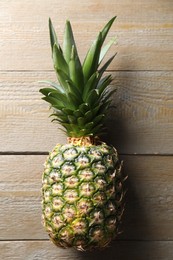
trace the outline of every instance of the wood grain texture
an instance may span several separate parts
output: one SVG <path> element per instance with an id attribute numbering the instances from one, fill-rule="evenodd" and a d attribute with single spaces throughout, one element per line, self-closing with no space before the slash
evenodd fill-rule
<path id="1" fill-rule="evenodd" d="M 173 167 L 173 161 L 171 156 L 123 156 L 124 164 L 124 174 L 129 176 L 126 186 L 128 190 L 126 202 L 126 210 L 124 216 L 122 228 L 123 232 L 119 239 L 132 240 L 173 240 L 173 191 L 172 187 L 173 177 L 172 171 Z M 41 185 L 41 177 L 43 166 L 42 166 L 46 156 L 34 155 L 14 155 L 4 156 L 0 155 L 0 162 L 0 240 L 37 239 L 46 239 L 48 237 L 41 224 L 41 195 L 40 191 Z"/>
<path id="2" fill-rule="evenodd" d="M 173 7 L 172 0 L 118 0 L 114 1 L 102 0 L 67 0 L 63 1 L 59 0 L 0 0 L 0 132 L 0 259 L 7 260 L 101 260 L 105 259 L 114 260 L 172 260 L 173 252 L 173 176 L 172 172 L 173 166 L 173 131 Z M 37 155 L 52 149 L 57 142 L 65 143 L 66 139 L 56 124 L 51 124 L 49 117 L 48 104 L 41 100 L 41 96 L 38 91 L 41 86 L 38 81 L 44 79 L 55 79 L 51 58 L 48 30 L 48 17 L 52 17 L 61 44 L 66 18 L 71 20 L 80 55 L 82 60 L 88 48 L 103 25 L 116 14 L 118 18 L 111 29 L 108 39 L 117 34 L 118 44 L 112 47 L 108 54 L 107 58 L 117 51 L 119 53 L 109 68 L 114 78 L 113 87 L 119 87 L 113 101 L 116 108 L 110 111 L 107 122 L 109 130 L 106 140 L 118 148 L 124 163 L 124 174 L 130 175 L 126 184 L 128 190 L 126 202 L 126 208 L 122 226 L 123 232 L 110 248 L 102 252 L 88 253 L 79 253 L 73 250 L 62 250 L 57 248 L 47 240 L 48 236 L 41 226 L 41 191 L 41 176 L 46 155 Z M 25 155 L 34 151 L 33 155 Z M 14 155 L 17 151 L 20 155 Z"/>
<path id="3" fill-rule="evenodd" d="M 108 116 L 108 123 L 109 129 L 108 134 L 109 138 L 108 142 L 113 144 L 117 148 L 120 153 L 136 153 L 173 154 L 173 145 L 172 141 L 173 137 L 173 72 L 114 72 L 112 75 L 114 79 L 112 87 L 118 89 L 113 99 L 113 104 L 117 107 L 111 110 Z M 0 133 L 0 151 L 38 151 L 38 152 L 51 150 L 57 142 L 65 142 L 67 137 L 59 130 L 59 126 L 55 123 L 51 123 L 49 107 L 49 104 L 42 100 L 38 89 L 45 86 L 37 82 L 42 79 L 48 79 L 55 80 L 55 73 L 51 72 L 0 72 Z"/>
<path id="4" fill-rule="evenodd" d="M 114 15 L 118 16 L 117 22 L 114 24 L 109 36 L 117 35 L 118 39 L 118 46 L 113 47 L 110 53 L 118 52 L 117 60 L 113 62 L 110 68 L 113 70 L 173 70 L 173 57 L 172 55 L 173 47 L 172 43 L 173 39 L 173 24 L 172 17 L 173 9 L 172 0 L 161 1 L 153 0 L 145 0 L 133 1 L 133 5 L 130 0 L 104 1 L 106 0 L 87 1 L 67 0 L 63 2 L 60 0 L 51 0 L 51 4 L 49 0 L 24 0 L 22 6 L 20 0 L 12 0 L 4 1 L 0 1 L 1 16 L 0 17 L 0 57 L 1 63 L 0 70 L 50 70 L 52 67 L 50 56 L 50 52 L 48 32 L 48 17 L 51 16 L 56 28 L 59 33 L 59 38 L 61 43 L 65 20 L 70 19 L 73 25 L 80 55 L 83 59 L 85 53 L 98 32 L 107 21 Z"/>
<path id="5" fill-rule="evenodd" d="M 73 259 L 78 260 L 102 260 L 106 259 L 113 260 L 117 259 L 126 260 L 147 260 L 172 260 L 173 250 L 173 242 L 159 241 L 152 241 L 148 242 L 144 241 L 129 241 L 131 242 L 124 241 L 120 241 L 113 243 L 111 247 L 100 252 L 92 252 L 88 253 L 84 252 L 78 252 L 72 249 L 61 249 L 56 247 L 48 241 L 4 241 L 0 243 L 0 250 L 2 259 L 9 260 L 13 259 L 18 260 L 54 260 L 69 260 Z"/>

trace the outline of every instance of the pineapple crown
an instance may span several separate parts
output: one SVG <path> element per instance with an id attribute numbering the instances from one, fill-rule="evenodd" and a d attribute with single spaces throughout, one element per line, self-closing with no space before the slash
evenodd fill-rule
<path id="1" fill-rule="evenodd" d="M 103 44 L 111 26 L 113 23 L 116 17 L 113 17 L 104 27 L 100 32 L 88 51 L 82 65 L 80 61 L 77 50 L 70 21 L 66 21 L 65 29 L 62 49 L 58 41 L 57 36 L 50 18 L 49 20 L 50 44 L 51 44 L 52 56 L 54 67 L 59 84 L 49 81 L 41 81 L 51 86 L 48 88 L 43 88 L 39 90 L 44 96 L 42 99 L 50 103 L 54 111 L 50 116 L 54 116 L 52 121 L 58 121 L 65 129 L 65 131 L 69 137 L 74 137 L 79 138 L 87 136 L 94 137 L 99 136 L 105 132 L 104 120 L 107 112 L 111 104 L 111 97 L 115 90 L 110 90 L 109 86 L 112 80 L 111 75 L 102 76 L 105 71 L 115 56 L 116 54 L 109 58 L 105 64 L 101 66 L 100 65 L 109 48 L 115 43 L 115 38 L 111 39 L 103 48 Z"/>

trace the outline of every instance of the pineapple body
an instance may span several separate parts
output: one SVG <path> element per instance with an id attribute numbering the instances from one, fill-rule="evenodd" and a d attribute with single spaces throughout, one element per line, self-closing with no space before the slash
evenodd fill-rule
<path id="1" fill-rule="evenodd" d="M 122 184 L 123 180 L 121 174 L 121 165 L 118 159 L 117 151 L 113 148 L 104 143 L 97 145 L 82 146 L 71 144 L 60 145 L 59 143 L 49 155 L 46 161 L 43 176 L 43 183 L 42 187 L 43 199 L 43 223 L 52 241 L 58 246 L 65 248 L 70 247 L 74 247 L 80 250 L 89 250 L 95 248 L 102 248 L 108 245 L 111 240 L 117 235 L 120 222 L 123 211 L 123 191 Z"/>
<path id="2" fill-rule="evenodd" d="M 63 248 L 74 247 L 81 251 L 96 248 L 103 248 L 107 246 L 111 240 L 115 238 L 118 233 L 120 223 L 123 210 L 123 181 L 121 170 L 121 164 L 118 158 L 116 149 L 100 141 L 102 135 L 106 133 L 106 126 L 105 121 L 112 103 L 113 95 L 116 91 L 116 88 L 111 87 L 112 77 L 106 73 L 107 68 L 114 58 L 115 54 L 106 61 L 103 65 L 101 64 L 107 52 L 116 41 L 115 37 L 104 45 L 106 37 L 116 17 L 113 17 L 103 28 L 99 33 L 96 39 L 91 46 L 82 63 L 79 57 L 70 21 L 66 21 L 62 47 L 60 46 L 56 32 L 50 19 L 49 22 L 49 29 L 53 63 L 57 78 L 57 82 L 47 81 L 43 82 L 50 87 L 39 89 L 43 95 L 42 99 L 49 103 L 52 110 L 53 121 L 58 122 L 65 132 L 68 138 L 68 144 L 64 145 L 58 144 L 50 154 L 46 161 L 43 176 L 43 184 L 42 188 L 43 202 L 42 206 L 43 214 L 43 223 L 52 241 L 58 246 Z"/>

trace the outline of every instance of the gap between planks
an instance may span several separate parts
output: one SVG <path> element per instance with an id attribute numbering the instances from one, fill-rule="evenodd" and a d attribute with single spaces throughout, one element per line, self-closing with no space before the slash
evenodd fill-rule
<path id="1" fill-rule="evenodd" d="M 16 151 L 18 152 L 12 151 L 0 151 L 0 156 L 3 155 L 49 155 L 49 152 L 47 151 L 40 151 L 42 152 L 34 151 Z M 171 153 L 119 153 L 119 156 L 167 156 L 165 157 L 171 156 L 169 157 L 173 156 L 173 154 Z"/>
<path id="2" fill-rule="evenodd" d="M 152 240 L 151 238 L 151 240 L 141 239 L 119 239 L 112 241 L 113 243 L 120 242 L 147 242 L 145 243 L 150 242 L 173 242 L 173 240 L 170 239 L 166 240 L 156 239 Z M 24 242 L 24 241 L 28 242 L 32 241 L 30 242 L 34 241 L 32 242 L 37 241 L 45 241 L 49 242 L 51 240 L 49 239 L 0 239 L 0 243 L 3 242 Z"/>
<path id="3" fill-rule="evenodd" d="M 125 69 L 111 70 L 112 69 L 108 70 L 110 69 L 106 70 L 106 72 L 133 72 L 131 73 L 136 72 L 173 72 L 173 70 L 172 69 L 164 70 L 166 69 L 160 70 L 157 69 L 153 70 L 152 69 L 146 70 L 148 69 L 143 70 L 141 69 L 137 70 L 133 69 L 135 70 L 130 69 L 132 70 Z M 30 73 L 31 71 L 31 73 L 36 72 L 52 72 L 56 71 L 51 69 L 49 70 L 50 69 L 44 70 L 45 69 L 37 70 L 39 69 L 35 70 L 22 70 L 18 69 L 20 70 L 0 70 L 0 73 L 14 73 L 12 72 L 17 73 L 26 72 Z"/>

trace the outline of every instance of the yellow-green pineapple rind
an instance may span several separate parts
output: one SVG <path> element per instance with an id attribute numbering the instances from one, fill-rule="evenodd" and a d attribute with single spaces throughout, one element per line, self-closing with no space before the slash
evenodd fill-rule
<path id="1" fill-rule="evenodd" d="M 43 175 L 43 184 L 42 188 L 43 198 L 43 223 L 52 241 L 58 246 L 65 248 L 70 247 L 74 247 L 80 250 L 90 250 L 96 248 L 102 248 L 107 246 L 111 240 L 115 238 L 118 233 L 124 206 L 123 205 L 123 180 L 121 172 L 121 163 L 119 162 L 117 153 L 115 149 L 103 143 L 99 145 L 81 146 L 70 144 L 62 145 L 58 144 L 50 154 L 45 164 L 45 169 Z"/>

